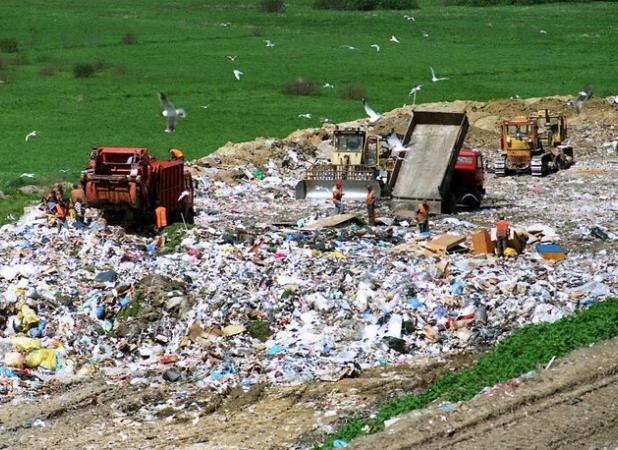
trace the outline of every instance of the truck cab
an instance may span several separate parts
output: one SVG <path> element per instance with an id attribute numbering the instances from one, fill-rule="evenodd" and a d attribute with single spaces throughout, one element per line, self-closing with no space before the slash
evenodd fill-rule
<path id="1" fill-rule="evenodd" d="M 456 197 L 457 204 L 473 208 L 479 207 L 485 193 L 484 184 L 484 169 L 483 158 L 481 152 L 475 149 L 461 149 L 458 155 L 457 161 L 454 168 L 453 177 L 451 182 L 452 190 Z"/>

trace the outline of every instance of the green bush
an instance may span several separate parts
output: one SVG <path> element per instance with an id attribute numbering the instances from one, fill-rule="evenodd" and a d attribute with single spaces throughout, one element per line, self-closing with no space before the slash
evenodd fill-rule
<path id="1" fill-rule="evenodd" d="M 5 53 L 17 53 L 18 51 L 18 43 L 16 39 L 14 38 L 2 38 L 4 39 L 0 39 L 0 51 L 4 52 Z"/>
<path id="2" fill-rule="evenodd" d="M 318 84 L 312 78 L 308 77 L 301 76 L 292 80 L 288 80 L 283 84 L 282 89 L 283 94 L 287 95 L 310 96 L 317 96 L 320 92 Z"/>
<path id="3" fill-rule="evenodd" d="M 76 63 L 73 68 L 73 73 L 75 78 L 86 78 L 90 77 L 95 74 L 96 71 L 94 65 L 89 63 Z"/>
<path id="4" fill-rule="evenodd" d="M 137 43 L 137 38 L 135 34 L 131 32 L 127 32 L 122 38 L 122 43 L 126 45 L 133 45 Z"/>
<path id="5" fill-rule="evenodd" d="M 274 13 L 283 12 L 285 8 L 284 0 L 258 0 L 257 7 L 258 11 L 270 13 Z"/>
<path id="6" fill-rule="evenodd" d="M 347 84 L 341 87 L 338 92 L 338 96 L 341 98 L 351 100 L 361 100 L 367 97 L 367 88 L 363 84 L 359 83 L 350 83 L 352 84 Z"/>
<path id="7" fill-rule="evenodd" d="M 581 2 L 587 2 L 600 1 L 598 0 L 439 0 L 442 5 L 449 6 L 475 6 L 479 7 L 484 6 L 507 5 L 529 5 L 549 3 L 558 3 L 562 2 L 566 3 Z"/>
<path id="8" fill-rule="evenodd" d="M 381 9 L 392 10 L 400 10 L 417 9 L 419 8 L 417 0 L 382 0 L 381 5 Z"/>
<path id="9" fill-rule="evenodd" d="M 379 0 L 347 0 L 346 2 L 345 9 L 349 10 L 353 10 L 368 11 L 377 9 L 379 5 Z"/>

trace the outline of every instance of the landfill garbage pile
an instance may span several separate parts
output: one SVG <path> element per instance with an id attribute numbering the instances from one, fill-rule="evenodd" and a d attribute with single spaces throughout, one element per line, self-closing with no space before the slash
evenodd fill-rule
<path id="1" fill-rule="evenodd" d="M 35 393 L 51 383 L 69 383 L 99 371 L 112 380 L 134 383 L 193 381 L 197 386 L 223 392 L 234 386 L 248 387 L 257 383 L 293 383 L 354 377 L 367 368 L 409 361 L 419 356 L 464 351 L 491 344 L 512 329 L 531 322 L 552 321 L 618 293 L 617 168 L 609 164 L 601 142 L 572 169 L 541 179 L 526 177 L 487 180 L 490 208 L 448 216 L 431 218 L 432 237 L 420 236 L 411 220 L 391 216 L 387 204 L 380 204 L 377 214 L 383 226 L 369 227 L 358 220 L 338 227 L 312 229 L 311 223 L 334 214 L 330 202 L 294 201 L 294 184 L 324 149 L 325 133 L 314 129 L 283 140 L 262 140 L 239 145 L 246 153 L 235 157 L 234 144 L 194 166 L 197 182 L 195 227 L 174 226 L 159 236 L 135 235 L 98 221 L 85 230 L 50 228 L 43 213 L 34 207 L 16 223 L 1 227 L 0 258 L 0 391 L 3 402 L 25 393 Z M 499 210 L 528 241 L 528 246 L 513 251 L 519 256 L 502 260 L 490 254 L 473 254 L 466 236 L 482 227 L 491 228 Z M 462 243 L 438 256 L 424 254 L 433 236 L 463 236 Z M 562 258 L 553 260 L 534 248 L 537 243 L 556 245 Z M 365 214 L 362 203 L 345 205 L 362 220 Z"/>

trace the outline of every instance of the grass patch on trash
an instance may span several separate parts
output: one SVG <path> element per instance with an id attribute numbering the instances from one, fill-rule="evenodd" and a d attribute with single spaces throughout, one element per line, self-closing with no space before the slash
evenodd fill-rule
<path id="1" fill-rule="evenodd" d="M 187 231 L 195 226 L 194 225 L 181 223 L 173 223 L 164 229 L 160 234 L 165 237 L 165 242 L 161 249 L 159 253 L 163 255 L 169 253 L 173 253 L 180 244 L 185 237 Z"/>
<path id="2" fill-rule="evenodd" d="M 473 367 L 442 375 L 437 379 L 422 393 L 403 396 L 389 401 L 380 408 L 375 418 L 371 419 L 356 418 L 346 423 L 322 444 L 314 446 L 312 450 L 325 450 L 334 448 L 336 441 L 348 442 L 356 437 L 383 429 L 385 421 L 395 416 L 424 407 L 438 399 L 454 402 L 469 400 L 477 394 L 485 387 L 501 383 L 537 368 L 539 364 L 545 364 L 553 357 L 559 357 L 579 348 L 614 337 L 618 335 L 618 298 L 613 298 L 555 322 L 527 325 L 501 340 L 495 349 L 483 355 Z"/>

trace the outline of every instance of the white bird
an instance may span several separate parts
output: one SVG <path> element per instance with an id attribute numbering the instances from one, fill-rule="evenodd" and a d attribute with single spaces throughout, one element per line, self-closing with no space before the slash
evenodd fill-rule
<path id="1" fill-rule="evenodd" d="M 184 190 L 180 195 L 177 201 L 177 202 L 181 202 L 184 198 L 189 196 L 190 194 L 190 192 L 186 190 Z"/>
<path id="2" fill-rule="evenodd" d="M 420 84 L 413 87 L 412 88 L 409 93 L 409 95 L 413 95 L 413 105 L 415 105 L 416 95 L 421 89 L 422 87 L 422 85 Z"/>
<path id="3" fill-rule="evenodd" d="M 238 55 L 226 55 L 226 58 L 233 62 L 234 61 L 236 60 L 237 56 Z"/>
<path id="4" fill-rule="evenodd" d="M 219 25 L 223 27 L 228 27 L 232 24 L 230 22 L 226 22 L 224 23 L 220 23 Z"/>
<path id="5" fill-rule="evenodd" d="M 35 174 L 33 173 L 23 173 L 18 177 L 21 178 L 34 178 L 35 176 Z"/>
<path id="6" fill-rule="evenodd" d="M 275 47 L 275 44 L 271 42 L 273 41 L 268 40 L 264 40 L 265 44 L 266 47 L 271 48 Z"/>
<path id="7" fill-rule="evenodd" d="M 427 38 L 429 37 L 429 35 L 426 31 L 422 31 L 422 37 Z"/>
<path id="8" fill-rule="evenodd" d="M 332 123 L 331 119 L 330 119 L 326 117 L 320 117 L 320 119 L 319 119 L 321 123 Z"/>
<path id="9" fill-rule="evenodd" d="M 434 82 L 442 81 L 444 80 L 448 80 L 449 78 L 444 77 L 438 78 L 435 73 L 433 68 L 431 66 L 430 68 L 430 72 L 431 70 L 432 77 L 431 81 Z"/>
<path id="10" fill-rule="evenodd" d="M 234 76 L 237 80 L 240 80 L 242 75 L 244 75 L 245 74 L 241 71 L 237 69 L 236 68 L 233 72 Z"/>
<path id="11" fill-rule="evenodd" d="M 71 170 L 69 169 L 59 169 L 59 172 L 63 173 L 67 173 Z"/>
<path id="12" fill-rule="evenodd" d="M 415 21 L 415 18 L 412 16 L 406 15 L 402 16 L 408 21 Z"/>
<path id="13" fill-rule="evenodd" d="M 159 98 L 160 102 L 164 108 L 162 115 L 167 118 L 165 132 L 170 133 L 175 131 L 177 117 L 186 118 L 186 111 L 182 108 L 176 108 L 163 92 L 159 92 Z"/>
<path id="14" fill-rule="evenodd" d="M 14 222 L 16 219 L 12 213 L 9 213 L 6 217 L 8 221 Z"/>
<path id="15" fill-rule="evenodd" d="M 401 152 L 410 150 L 410 147 L 407 147 L 403 145 L 401 141 L 397 135 L 393 130 L 389 136 L 387 138 L 387 142 L 389 145 L 392 151 Z"/>
<path id="16" fill-rule="evenodd" d="M 312 117 L 313 116 L 309 113 L 301 113 L 303 114 L 298 114 L 299 119 L 300 118 L 311 119 Z"/>
<path id="17" fill-rule="evenodd" d="M 201 105 L 201 107 L 204 109 L 208 109 L 209 105 L 209 104 L 205 105 Z"/>
<path id="18" fill-rule="evenodd" d="M 26 142 L 30 140 L 32 138 L 37 136 L 38 131 L 34 130 L 32 131 L 26 135 L 25 140 Z"/>
<path id="19" fill-rule="evenodd" d="M 369 123 L 374 123 L 382 118 L 382 115 L 379 114 L 374 111 L 367 103 L 365 99 L 362 100 L 364 109 L 369 118 Z"/>
<path id="20" fill-rule="evenodd" d="M 539 31 L 541 34 L 547 34 L 547 31 L 546 31 L 542 29 Z"/>
<path id="21" fill-rule="evenodd" d="M 379 52 L 380 50 L 380 46 L 377 44 L 372 44 L 371 47 L 376 49 L 376 52 Z"/>
<path id="22" fill-rule="evenodd" d="M 584 103 L 592 97 L 592 89 L 590 86 L 586 86 L 579 92 L 578 93 L 578 97 L 576 98 L 575 105 L 577 113 L 579 114 L 583 108 Z"/>
<path id="23" fill-rule="evenodd" d="M 325 84 L 324 82 L 323 88 L 328 88 L 333 89 L 334 87 L 334 85 L 328 82 L 326 82 Z"/>
<path id="24" fill-rule="evenodd" d="M 515 94 L 515 95 L 510 97 L 510 99 L 520 99 L 521 97 L 519 95 Z"/>
<path id="25" fill-rule="evenodd" d="M 345 48 L 346 48 L 350 50 L 358 50 L 358 48 L 348 45 L 343 45 L 340 47 Z"/>
<path id="26" fill-rule="evenodd" d="M 392 35 L 390 39 L 390 41 L 396 43 L 400 43 L 400 42 L 396 36 L 394 35 Z"/>

